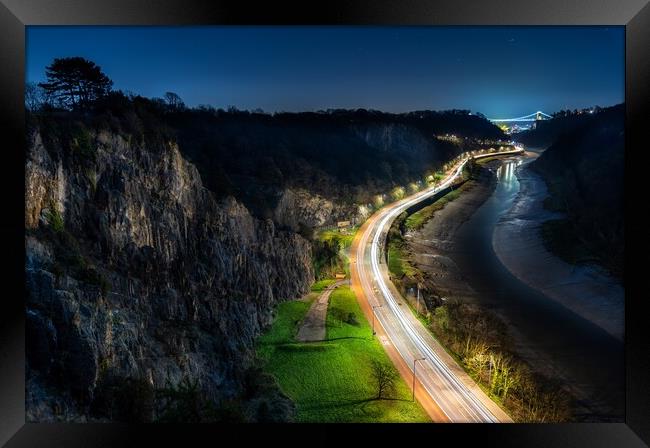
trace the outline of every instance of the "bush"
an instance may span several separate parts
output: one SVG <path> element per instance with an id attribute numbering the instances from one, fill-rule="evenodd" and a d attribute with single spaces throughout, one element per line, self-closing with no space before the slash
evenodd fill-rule
<path id="1" fill-rule="evenodd" d="M 436 307 L 429 328 L 443 344 L 459 361 L 476 381 L 484 385 L 489 395 L 499 400 L 517 422 L 564 422 L 570 418 L 570 404 L 566 393 L 556 384 L 552 384 L 548 379 L 533 374 L 526 363 L 516 358 L 508 347 L 509 341 L 505 325 L 493 314 L 475 305 L 456 301 L 450 301 L 441 306 Z"/>
<path id="2" fill-rule="evenodd" d="M 358 326 L 359 322 L 355 313 L 351 312 L 346 313 L 343 309 L 335 307 L 330 307 L 329 314 L 337 321 L 344 322 L 350 325 Z"/>
<path id="3" fill-rule="evenodd" d="M 59 233 L 64 231 L 64 220 L 61 214 L 53 204 L 48 210 L 46 216 L 47 221 L 50 227 L 54 232 Z"/>
<path id="4" fill-rule="evenodd" d="M 96 151 L 93 147 L 92 136 L 84 126 L 80 125 L 73 129 L 70 139 L 70 146 L 74 153 L 83 164 L 95 163 L 96 158 Z"/>
<path id="5" fill-rule="evenodd" d="M 110 289 L 110 283 L 95 266 L 90 265 L 89 261 L 82 255 L 79 243 L 72 234 L 64 230 L 60 230 L 52 229 L 56 231 L 52 240 L 54 247 L 54 252 L 56 261 L 51 266 L 52 272 L 59 276 L 68 271 L 72 276 L 79 280 L 99 287 L 103 295 L 106 295 Z"/>
<path id="6" fill-rule="evenodd" d="M 339 254 L 340 248 L 340 242 L 337 238 L 324 241 L 316 240 L 312 241 L 312 261 L 316 279 L 319 280 L 332 275 L 341 262 Z"/>

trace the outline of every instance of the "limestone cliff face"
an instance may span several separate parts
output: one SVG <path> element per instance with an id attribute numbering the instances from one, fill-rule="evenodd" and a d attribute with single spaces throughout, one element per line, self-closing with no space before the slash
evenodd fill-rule
<path id="1" fill-rule="evenodd" d="M 219 201 L 203 186 L 197 169 L 183 158 L 176 145 L 169 143 L 151 147 L 108 132 L 87 132 L 86 144 L 67 146 L 52 138 L 45 145 L 40 133 L 35 131 L 28 146 L 25 190 L 28 375 L 28 420 L 74 419 L 86 412 L 106 378 L 143 378 L 156 388 L 186 378 L 196 380 L 215 401 L 237 392 L 241 382 L 241 372 L 252 360 L 254 339 L 270 320 L 274 304 L 306 294 L 313 279 L 310 244 L 296 233 L 278 230 L 272 221 L 254 218 L 243 205 L 230 198 Z"/>
<path id="2" fill-rule="evenodd" d="M 384 152 L 391 152 L 403 156 L 426 159 L 430 157 L 435 151 L 432 137 L 427 138 L 420 132 L 410 126 L 398 123 L 381 123 L 353 127 L 353 131 L 370 146 Z"/>
<path id="3" fill-rule="evenodd" d="M 277 205 L 274 210 L 274 220 L 280 224 L 297 230 L 300 224 L 302 224 L 312 227 L 317 227 L 322 226 L 329 221 L 335 206 L 332 201 L 302 189 L 285 189 L 281 195 Z"/>
<path id="4" fill-rule="evenodd" d="M 344 221 L 349 220 L 355 223 L 362 220 L 367 216 L 362 216 L 359 211 L 359 207 L 353 204 L 347 204 L 321 196 L 303 189 L 286 189 L 282 193 L 274 210 L 274 222 L 284 227 L 288 227 L 294 231 L 299 231 L 302 226 L 313 228 L 336 225 L 337 221 Z"/>
<path id="5" fill-rule="evenodd" d="M 367 204 L 358 200 L 360 190 L 367 197 L 388 192 L 398 184 L 379 177 L 355 188 L 349 186 L 343 192 L 335 179 L 328 179 L 327 186 L 319 192 L 309 188 L 292 187 L 282 190 L 273 209 L 273 218 L 275 223 L 297 231 L 301 225 L 312 227 L 333 226 L 338 221 L 346 221 L 359 222 L 366 218 L 359 206 Z M 406 182 L 408 175 L 407 165 L 423 167 L 430 163 L 432 159 L 441 158 L 441 150 L 435 146 L 433 137 L 428 138 L 421 132 L 413 127 L 398 123 L 377 123 L 373 124 L 353 125 L 348 130 L 378 154 L 377 163 L 381 163 L 385 170 L 384 174 L 387 179 L 394 175 L 403 179 L 402 185 Z M 347 168 L 353 172 L 361 167 L 351 165 Z M 420 175 L 407 180 L 408 182 L 420 180 Z M 349 197 L 360 203 L 350 203 Z M 391 160 L 392 164 L 386 163 L 387 158 Z"/>

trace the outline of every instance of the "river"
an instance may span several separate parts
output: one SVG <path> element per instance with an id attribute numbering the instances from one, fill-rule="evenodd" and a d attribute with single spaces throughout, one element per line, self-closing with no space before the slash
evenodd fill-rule
<path id="1" fill-rule="evenodd" d="M 575 396 L 579 398 L 577 419 L 585 421 L 623 421 L 625 403 L 624 348 L 622 340 L 596 323 L 560 301 L 523 281 L 504 265 L 495 251 L 493 243 L 497 243 L 499 253 L 508 253 L 509 245 L 516 240 L 508 236 L 508 229 L 502 222 L 518 218 L 510 213 L 514 205 L 521 201 L 519 180 L 516 175 L 531 159 L 529 155 L 509 159 L 498 169 L 496 187 L 488 199 L 459 228 L 454 238 L 453 258 L 463 278 L 476 293 L 476 297 L 480 304 L 494 311 L 508 324 L 518 352 L 536 368 L 570 388 Z M 509 266 L 517 265 L 517 257 L 510 252 Z M 540 192 L 533 187 L 523 193 L 540 196 Z M 544 263 L 537 263 L 538 268 L 544 268 Z M 494 238 L 497 227 L 499 238 Z"/>

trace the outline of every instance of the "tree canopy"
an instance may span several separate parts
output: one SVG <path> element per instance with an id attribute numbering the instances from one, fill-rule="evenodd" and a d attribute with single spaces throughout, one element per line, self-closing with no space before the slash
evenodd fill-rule
<path id="1" fill-rule="evenodd" d="M 36 111 L 40 109 L 46 101 L 44 89 L 35 83 L 31 82 L 27 82 L 25 86 L 25 106 L 27 110 L 32 111 Z"/>
<path id="2" fill-rule="evenodd" d="M 47 82 L 39 83 L 49 97 L 64 107 L 73 109 L 86 107 L 94 101 L 107 95 L 111 90 L 113 83 L 102 71 L 100 67 L 93 62 L 80 57 L 69 57 L 65 58 L 56 58 L 51 65 L 46 68 Z"/>
<path id="3" fill-rule="evenodd" d="M 166 92 L 164 98 L 170 109 L 174 111 L 179 111 L 184 109 L 185 105 L 180 96 L 173 92 Z"/>

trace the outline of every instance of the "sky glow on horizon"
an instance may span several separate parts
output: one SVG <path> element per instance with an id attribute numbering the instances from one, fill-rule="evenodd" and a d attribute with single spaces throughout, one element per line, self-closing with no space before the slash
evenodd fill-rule
<path id="1" fill-rule="evenodd" d="M 467 109 L 497 118 L 516 117 L 540 110 L 551 113 L 561 109 L 612 105 L 624 102 L 624 27 L 218 27 L 27 26 L 26 35 L 26 81 L 41 82 L 46 68 L 55 57 L 82 56 L 97 63 L 114 82 L 114 88 L 150 97 L 162 97 L 167 90 L 178 93 L 189 106 L 208 104 L 218 108 L 262 109 L 266 111 L 312 111 L 331 108 L 363 108 L 394 112 L 421 110 Z"/>

